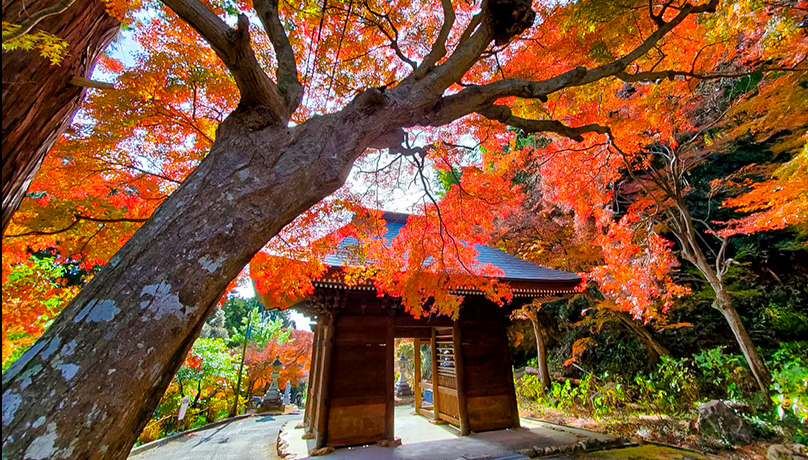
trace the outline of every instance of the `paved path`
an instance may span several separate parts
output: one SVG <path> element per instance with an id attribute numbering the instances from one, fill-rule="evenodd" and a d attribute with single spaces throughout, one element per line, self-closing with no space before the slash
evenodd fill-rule
<path id="1" fill-rule="evenodd" d="M 166 444 L 129 456 L 130 460 L 277 460 L 275 443 L 281 426 L 287 422 L 303 418 L 299 415 L 284 415 L 282 416 L 258 416 L 237 420 L 231 423 L 192 433 L 167 442 Z"/>
<path id="2" fill-rule="evenodd" d="M 425 417 L 411 414 L 413 407 L 397 406 L 395 416 L 395 436 L 401 439 L 402 444 L 394 449 L 374 445 L 339 448 L 328 456 L 316 457 L 325 460 L 445 460 L 470 459 L 485 460 L 504 458 L 520 453 L 533 457 L 537 456 L 534 446 L 541 449 L 552 448 L 548 454 L 579 448 L 602 448 L 622 443 L 614 437 L 591 431 L 523 419 L 521 429 L 483 432 L 461 437 L 456 430 L 445 425 L 433 425 Z M 280 437 L 284 452 L 289 460 L 311 459 L 309 452 L 314 446 L 314 440 L 302 440 L 303 429 L 294 429 L 295 423 L 289 423 L 282 429 Z M 520 460 L 527 460 L 527 456 L 522 456 Z"/>

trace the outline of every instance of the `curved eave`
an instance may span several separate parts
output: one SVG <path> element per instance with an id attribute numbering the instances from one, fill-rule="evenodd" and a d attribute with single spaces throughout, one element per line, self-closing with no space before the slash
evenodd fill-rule
<path id="1" fill-rule="evenodd" d="M 509 285 L 515 297 L 542 298 L 551 297 L 562 298 L 576 293 L 581 280 L 578 276 L 567 280 L 546 280 L 500 279 Z M 324 276 L 313 280 L 312 283 L 315 288 L 354 291 L 376 291 L 374 283 L 364 283 L 353 285 L 346 285 L 338 274 L 343 270 L 337 267 L 330 267 Z M 305 302 L 308 298 L 292 299 L 284 306 L 271 306 L 266 296 L 256 291 L 258 297 L 266 309 L 285 309 L 293 307 L 300 302 Z M 457 295 L 483 295 L 483 292 L 472 287 L 461 286 L 451 292 Z"/>

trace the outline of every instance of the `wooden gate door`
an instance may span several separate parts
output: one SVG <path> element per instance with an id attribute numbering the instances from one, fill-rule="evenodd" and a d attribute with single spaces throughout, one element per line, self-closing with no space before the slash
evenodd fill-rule
<path id="1" fill-rule="evenodd" d="M 456 426 L 460 426 L 460 407 L 458 395 L 458 380 L 457 363 L 453 328 L 437 328 L 433 330 L 432 350 L 434 414 L 435 419 L 444 420 Z"/>
<path id="2" fill-rule="evenodd" d="M 337 316 L 331 378 L 327 384 L 331 385 L 328 406 L 327 446 L 342 446 L 372 443 L 382 440 L 392 440 L 394 426 L 393 322 L 389 317 Z"/>

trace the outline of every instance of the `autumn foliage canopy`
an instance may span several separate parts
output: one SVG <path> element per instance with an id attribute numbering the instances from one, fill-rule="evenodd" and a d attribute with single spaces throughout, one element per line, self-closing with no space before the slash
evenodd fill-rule
<path id="1" fill-rule="evenodd" d="M 711 82 L 766 69 L 791 70 L 806 58 L 805 36 L 796 26 L 800 7 L 742 1 L 712 4 L 709 14 L 681 16 L 685 3 L 637 4 L 599 1 L 562 3 L 534 2 L 535 25 L 521 32 L 512 47 L 494 45 L 448 93 L 505 79 L 540 80 L 581 67 L 594 69 L 635 52 L 661 24 L 676 20 L 677 27 L 608 78 L 538 98 L 505 97 L 447 126 L 413 127 L 399 153 L 370 149 L 361 159 L 348 185 L 295 220 L 252 261 L 251 270 L 260 291 L 275 296 L 279 305 L 311 292 L 311 280 L 325 273 L 323 259 L 344 236 L 358 239 L 362 249 L 354 258 L 365 268 L 343 274 L 353 283 L 372 279 L 379 292 L 401 297 L 412 314 L 455 314 L 460 299 L 450 293 L 455 286 L 476 286 L 498 303 L 509 299 L 508 289 L 494 280 L 496 273 L 475 263 L 473 244 L 488 243 L 505 216 L 518 212 L 528 190 L 539 190 L 543 201 L 573 216 L 573 226 L 588 230 L 593 244 L 602 248 L 601 263 L 586 274 L 622 309 L 638 317 L 652 315 L 686 292 L 669 277 L 677 265 L 670 244 L 643 216 L 658 209 L 658 191 L 651 190 L 626 209 L 615 208 L 615 183 L 630 169 L 640 170 L 654 159 L 647 145 L 685 146 L 683 161 L 695 165 L 709 152 L 705 130 L 726 120 L 700 111 L 709 103 Z M 13 352 L 13 342 L 54 316 L 53 299 L 69 298 L 75 290 L 55 280 L 31 292 L 14 291 L 14 281 L 30 271 L 29 281 L 44 273 L 30 252 L 53 247 L 57 263 L 75 263 L 88 273 L 105 263 L 205 156 L 216 136 L 216 127 L 239 102 L 234 80 L 221 60 L 187 24 L 164 6 L 145 4 L 129 11 L 138 52 L 131 61 L 110 53 L 98 64 L 103 76 L 115 81 L 116 91 L 92 91 L 69 133 L 56 144 L 4 238 L 3 259 L 4 310 L 13 311 L 3 330 L 4 360 Z M 420 1 L 403 8 L 372 2 L 281 3 L 280 10 L 305 88 L 303 103 L 291 117 L 295 124 L 343 105 L 361 88 L 397 85 L 430 51 L 430 42 L 422 37 L 444 32 L 438 2 Z M 805 138 L 795 143 L 796 159 L 758 182 L 748 178 L 730 185 L 744 191 L 725 203 L 747 216 L 720 225 L 719 234 L 752 232 L 802 223 L 806 221 Z M 424 217 L 411 220 L 395 241 L 382 244 L 384 229 L 378 214 L 363 210 L 383 208 L 382 190 L 393 190 L 404 181 L 413 181 L 423 190 L 412 210 Z M 266 34 L 254 26 L 251 35 L 259 60 L 270 66 L 277 62 Z M 795 79 L 769 72 L 759 87 L 766 93 L 796 84 Z M 473 22 L 480 5 L 460 2 L 451 13 L 458 24 Z M 251 2 L 213 2 L 209 5 L 218 15 L 251 11 Z M 451 49 L 468 38 L 463 28 L 453 27 L 444 38 Z M 435 173 L 450 178 L 442 197 L 433 185 Z M 766 103 L 747 108 L 773 118 Z M 436 298 L 431 311 L 421 310 L 427 298 Z M 762 126 L 750 125 L 753 135 L 764 136 Z M 127 8 L 111 2 L 119 15 Z"/>

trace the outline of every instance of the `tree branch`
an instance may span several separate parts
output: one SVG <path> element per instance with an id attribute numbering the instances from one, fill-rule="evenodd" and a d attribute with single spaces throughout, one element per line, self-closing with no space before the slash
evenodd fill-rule
<path id="1" fill-rule="evenodd" d="M 233 76 L 241 95 L 240 108 L 266 106 L 280 119 L 288 120 L 288 108 L 276 85 L 261 67 L 250 44 L 249 21 L 246 15 L 239 15 L 236 29 L 231 29 L 211 10 L 199 0 L 162 0 L 165 4 L 194 29 L 209 43 L 219 57 L 228 68 Z"/>
<path id="2" fill-rule="evenodd" d="M 27 18 L 15 29 L 2 33 L 2 41 L 4 44 L 10 41 L 20 37 L 31 31 L 37 24 L 47 17 L 54 15 L 63 13 L 66 10 L 76 1 L 74 0 L 62 0 L 52 7 L 43 9 L 34 13 Z"/>
<path id="3" fill-rule="evenodd" d="M 455 21 L 455 13 L 450 0 L 441 0 L 442 7 L 444 16 L 444 20 L 440 30 L 438 36 L 432 46 L 431 50 L 420 65 L 414 72 L 411 77 L 418 81 L 425 76 L 433 67 L 438 61 L 446 55 L 446 42 L 453 26 Z"/>
<path id="4" fill-rule="evenodd" d="M 666 24 L 663 19 L 664 15 L 667 10 L 671 5 L 671 1 L 670 0 L 663 3 L 661 11 L 657 14 L 654 13 L 653 6 L 653 0 L 648 0 L 648 6 L 649 14 L 652 20 L 656 23 L 658 27 L 662 27 Z"/>
<path id="5" fill-rule="evenodd" d="M 673 80 L 677 77 L 682 77 L 706 80 L 712 79 L 745 77 L 757 72 L 799 72 L 808 71 L 808 68 L 788 67 L 780 67 L 778 68 L 766 68 L 757 70 L 738 72 L 718 72 L 705 74 L 701 74 L 690 71 L 679 71 L 673 70 L 653 71 L 630 73 L 623 71 L 616 73 L 614 76 L 622 81 L 630 83 L 639 82 L 657 82 L 666 79 Z"/>
<path id="6" fill-rule="evenodd" d="M 458 41 L 458 45 L 463 44 L 471 35 L 476 29 L 479 25 L 482 19 L 482 12 L 474 15 Z"/>
<path id="7" fill-rule="evenodd" d="M 686 4 L 672 20 L 661 26 L 655 31 L 639 46 L 621 58 L 612 62 L 588 71 L 586 76 L 577 85 L 582 85 L 590 83 L 606 77 L 614 75 L 621 71 L 632 62 L 638 59 L 649 51 L 661 38 L 686 19 L 689 15 L 708 12 L 714 12 L 719 2 L 718 0 L 710 0 L 708 3 L 697 6 Z"/>
<path id="8" fill-rule="evenodd" d="M 68 83 L 73 86 L 89 88 L 97 89 L 102 90 L 114 90 L 116 86 L 112 83 L 104 82 L 92 80 L 85 77 L 79 76 L 72 76 Z"/>
<path id="9" fill-rule="evenodd" d="M 436 67 L 421 80 L 425 86 L 427 92 L 440 95 L 452 84 L 461 80 L 468 70 L 474 65 L 493 39 L 493 30 L 488 20 L 483 22 L 474 33 L 464 43 L 460 45 L 444 63 Z M 409 77 L 402 84 L 408 81 Z"/>
<path id="10" fill-rule="evenodd" d="M 608 135 L 611 140 L 612 135 L 610 128 L 596 124 L 590 124 L 578 127 L 569 127 L 556 120 L 535 120 L 518 117 L 513 115 L 509 107 L 502 105 L 490 105 L 492 106 L 477 112 L 489 119 L 500 122 L 507 125 L 519 128 L 528 133 L 541 132 L 553 132 L 569 138 L 581 143 L 584 139 L 582 134 L 591 132 Z"/>
<path id="11" fill-rule="evenodd" d="M 447 123 L 473 112 L 484 110 L 497 99 L 508 97 L 532 98 L 546 101 L 548 95 L 565 88 L 585 85 L 604 78 L 621 74 L 628 65 L 648 52 L 666 34 L 692 14 L 714 11 L 719 0 L 710 0 L 709 3 L 699 6 L 687 5 L 669 22 L 660 27 L 633 50 L 621 58 L 591 70 L 579 66 L 555 77 L 539 81 L 534 81 L 519 79 L 504 79 L 484 85 L 472 85 L 453 95 L 445 97 L 433 113 L 428 115 L 426 123 L 433 126 Z M 460 50 L 459 48 L 449 60 L 437 69 L 449 66 L 451 61 Z M 484 28 L 489 21 L 485 21 L 480 29 Z M 481 29 L 474 35 L 481 34 Z"/>
<path id="12" fill-rule="evenodd" d="M 43 236 L 53 235 L 63 233 L 69 231 L 81 221 L 88 221 L 102 223 L 110 223 L 133 222 L 142 223 L 147 221 L 147 218 L 121 218 L 109 219 L 92 217 L 79 214 L 74 214 L 74 220 L 68 226 L 58 230 L 50 231 L 31 231 L 18 234 L 13 234 L 3 235 L 7 238 L 14 238 L 34 235 Z"/>
<path id="13" fill-rule="evenodd" d="M 296 60 L 292 48 L 279 17 L 279 0 L 254 0 L 254 6 L 274 48 L 277 57 L 278 65 L 276 76 L 280 92 L 286 103 L 289 114 L 293 113 L 300 104 L 304 90 L 298 77 Z"/>
<path id="14" fill-rule="evenodd" d="M 386 36 L 390 42 L 390 46 L 399 58 L 400 59 L 407 64 L 415 71 L 418 67 L 416 63 L 405 55 L 398 44 L 398 29 L 397 29 L 388 15 L 376 12 L 365 2 L 363 2 L 363 6 L 375 17 L 386 20 L 393 32 L 393 34 L 389 33 L 380 22 L 366 17 L 362 17 L 368 22 L 376 26 L 382 34 Z"/>

